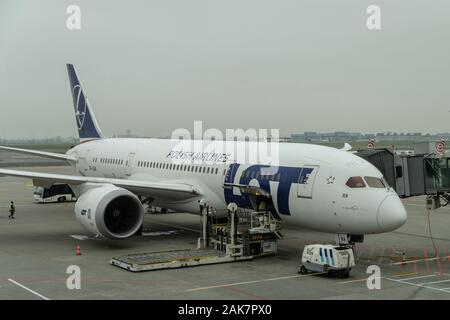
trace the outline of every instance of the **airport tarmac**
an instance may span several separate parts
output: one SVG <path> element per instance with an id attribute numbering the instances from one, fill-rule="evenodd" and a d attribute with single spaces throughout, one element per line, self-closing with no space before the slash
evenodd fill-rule
<path id="1" fill-rule="evenodd" d="M 439 251 L 439 258 L 434 258 L 434 248 L 429 238 L 426 214 L 423 197 L 404 200 L 408 213 L 408 222 L 396 232 L 367 236 L 365 242 L 356 246 L 357 266 L 351 271 L 350 278 L 342 279 L 321 275 L 297 275 L 301 251 L 305 244 L 332 242 L 335 236 L 306 230 L 283 229 L 284 239 L 279 241 L 278 255 L 241 262 L 177 269 L 132 273 L 109 264 L 111 257 L 125 254 L 196 247 L 200 229 L 200 217 L 187 214 L 147 214 L 145 218 L 148 235 L 119 241 L 95 239 L 75 220 L 73 211 L 74 203 L 38 204 L 33 202 L 31 181 L 12 177 L 0 177 L 0 299 L 216 299 L 256 299 L 260 300 L 275 299 L 450 299 L 450 233 L 450 208 L 442 208 L 431 213 L 432 232 Z M 70 264 L 81 267 L 81 290 L 70 290 L 66 288 L 67 268 Z M 368 265 L 378 265 L 381 269 L 381 289 L 369 290 L 366 285 Z M 20 168 L 26 170 L 73 174 L 74 170 L 67 166 Z M 403 265 L 396 260 L 391 260 L 390 255 L 400 257 L 403 251 L 409 256 L 418 259 Z M 8 202 L 13 199 L 16 204 L 16 219 L 8 220 Z M 81 248 L 82 256 L 74 255 L 78 243 Z"/>

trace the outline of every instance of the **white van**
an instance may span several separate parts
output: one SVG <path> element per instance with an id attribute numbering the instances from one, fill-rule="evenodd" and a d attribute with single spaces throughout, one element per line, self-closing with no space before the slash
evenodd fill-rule
<path id="1" fill-rule="evenodd" d="M 37 202 L 43 203 L 52 202 L 76 201 L 76 198 L 71 188 L 66 184 L 55 184 L 48 188 L 38 187 L 34 187 L 33 193 L 34 199 Z"/>
<path id="2" fill-rule="evenodd" d="M 301 260 L 302 265 L 301 265 L 299 273 L 305 274 L 309 271 L 323 273 L 335 274 L 343 278 L 347 278 L 351 269 L 355 264 L 353 249 L 348 246 L 313 244 L 311 245 L 306 245 L 304 248 Z"/>

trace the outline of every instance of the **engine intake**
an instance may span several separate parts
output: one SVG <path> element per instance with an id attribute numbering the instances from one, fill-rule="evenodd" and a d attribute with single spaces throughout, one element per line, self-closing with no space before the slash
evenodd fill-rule
<path id="1" fill-rule="evenodd" d="M 121 239 L 129 237 L 136 233 L 142 225 L 144 213 L 143 207 L 137 196 L 125 189 L 117 187 L 113 185 L 104 185 L 99 187 L 95 187 L 83 193 L 79 198 L 75 205 L 75 214 L 77 219 L 85 228 L 94 233 L 110 239 Z"/>

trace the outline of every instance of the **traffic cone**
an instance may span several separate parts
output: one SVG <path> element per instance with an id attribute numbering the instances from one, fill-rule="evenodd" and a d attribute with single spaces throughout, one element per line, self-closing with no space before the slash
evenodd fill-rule
<path id="1" fill-rule="evenodd" d="M 76 255 L 79 256 L 81 255 L 81 251 L 80 246 L 81 245 L 77 244 L 76 251 Z"/>

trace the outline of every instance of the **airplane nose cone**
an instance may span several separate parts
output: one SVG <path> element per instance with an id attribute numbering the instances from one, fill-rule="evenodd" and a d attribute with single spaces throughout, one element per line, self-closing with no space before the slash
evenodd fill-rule
<path id="1" fill-rule="evenodd" d="M 406 222 L 407 214 L 402 202 L 397 195 L 388 195 L 382 202 L 378 210 L 378 224 L 382 231 L 385 232 L 392 231 L 399 228 Z"/>

